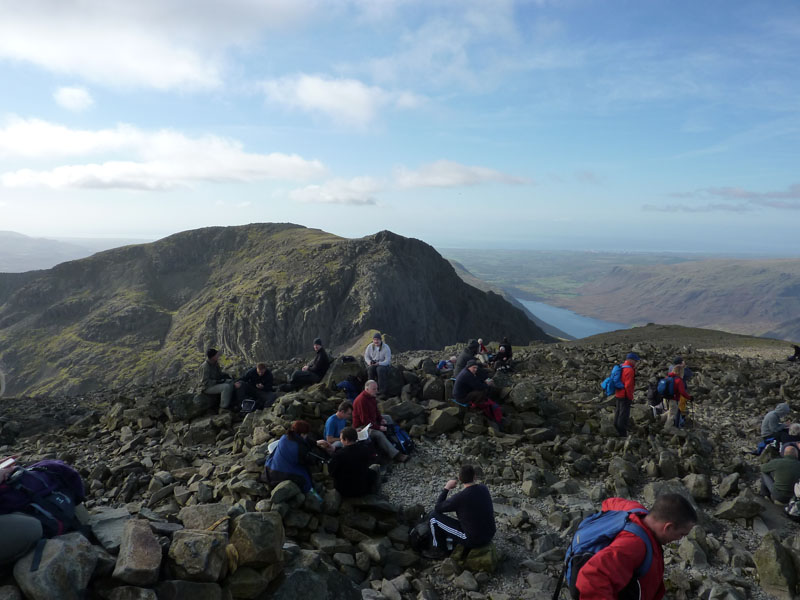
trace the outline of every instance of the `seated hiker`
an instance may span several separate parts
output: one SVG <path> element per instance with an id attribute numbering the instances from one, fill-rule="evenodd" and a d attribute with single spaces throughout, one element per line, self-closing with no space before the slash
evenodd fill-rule
<path id="1" fill-rule="evenodd" d="M 376 381 L 370 380 L 365 384 L 365 388 L 354 402 L 352 415 L 353 427 L 359 430 L 368 425 L 370 426 L 369 433 L 370 440 L 376 445 L 379 450 L 391 459 L 397 459 L 400 463 L 408 460 L 409 456 L 399 451 L 389 440 L 386 436 L 387 424 L 391 424 L 391 418 L 380 414 L 377 404 L 378 385 Z"/>
<path id="2" fill-rule="evenodd" d="M 437 365 L 437 369 L 441 372 L 453 371 L 455 369 L 455 365 L 458 358 L 454 355 L 449 357 L 449 359 L 444 359 L 439 361 Z"/>
<path id="3" fill-rule="evenodd" d="M 479 374 L 479 366 L 476 360 L 467 361 L 466 368 L 457 376 L 453 389 L 453 397 L 458 403 L 482 410 L 490 421 L 498 424 L 502 422 L 502 411 L 498 404 L 488 398 L 488 390 L 493 384 L 491 379 L 483 380 Z"/>
<path id="4" fill-rule="evenodd" d="M 473 466 L 466 464 L 460 468 L 459 479 L 463 486 L 463 490 L 448 499 L 448 494 L 459 484 L 455 478 L 447 481 L 438 498 L 429 522 L 432 538 L 432 549 L 422 554 L 428 558 L 443 558 L 448 555 L 455 545 L 459 544 L 468 549 L 476 548 L 489 544 L 495 535 L 496 528 L 492 498 L 487 486 L 475 483 L 475 471 Z M 457 519 L 443 513 L 455 512 Z"/>
<path id="5" fill-rule="evenodd" d="M 466 367 L 467 363 L 471 360 L 474 360 L 479 348 L 477 340 L 470 339 L 466 347 L 461 352 L 458 357 L 455 364 L 455 369 L 453 375 L 457 377 Z"/>
<path id="6" fill-rule="evenodd" d="M 272 374 L 265 363 L 258 363 L 255 367 L 248 370 L 235 384 L 237 399 L 239 406 L 243 406 L 244 401 L 250 399 L 255 401 L 254 409 L 259 410 L 270 406 L 274 401 L 276 396 L 273 390 L 273 378 Z"/>
<path id="7" fill-rule="evenodd" d="M 797 345 L 793 345 L 794 352 L 793 355 L 792 355 L 788 357 L 788 361 L 795 362 L 796 362 L 800 361 L 800 346 Z"/>
<path id="8" fill-rule="evenodd" d="M 313 346 L 315 353 L 314 358 L 300 370 L 295 371 L 291 374 L 289 382 L 283 387 L 284 391 L 289 391 L 315 384 L 320 382 L 326 373 L 330 365 L 330 359 L 323 346 L 321 338 L 316 338 L 313 342 Z"/>
<path id="9" fill-rule="evenodd" d="M 328 470 L 334 481 L 334 487 L 344 497 L 357 497 L 372 493 L 378 493 L 380 485 L 380 476 L 379 465 L 372 463 L 371 459 L 372 453 L 367 442 L 358 442 L 358 433 L 354 427 L 344 427 L 340 434 L 340 447 L 334 451 L 334 444 L 328 444 L 326 449 L 334 454 L 328 464 Z"/>
<path id="10" fill-rule="evenodd" d="M 367 366 L 367 375 L 369 379 L 376 380 L 378 384 L 378 394 L 385 395 L 387 391 L 387 384 L 388 374 L 391 363 L 391 350 L 389 346 L 383 342 L 382 337 L 380 333 L 375 333 L 371 344 L 366 347 L 364 355 L 364 360 Z"/>
<path id="11" fill-rule="evenodd" d="M 779 403 L 775 409 L 767 413 L 762 421 L 761 428 L 761 435 L 762 439 L 773 438 L 779 442 L 783 442 L 785 437 L 788 433 L 788 424 L 781 422 L 788 417 L 791 411 L 790 406 L 786 403 Z"/>
<path id="12" fill-rule="evenodd" d="M 338 382 L 336 386 L 338 390 L 344 391 L 346 398 L 352 403 L 360 392 L 363 390 L 364 381 L 360 376 L 351 374 L 345 380 Z"/>
<path id="13" fill-rule="evenodd" d="M 202 365 L 202 377 L 200 385 L 200 389 L 205 394 L 214 395 L 220 394 L 220 403 L 219 407 L 223 409 L 230 409 L 234 390 L 234 382 L 232 377 L 228 374 L 222 371 L 219 362 L 221 355 L 215 348 L 209 348 L 206 353 L 207 358 Z"/>
<path id="14" fill-rule="evenodd" d="M 348 401 L 344 401 L 339 404 L 336 412 L 329 417 L 326 421 L 324 429 L 324 438 L 327 443 L 339 448 L 342 446 L 340 439 L 341 431 L 347 427 L 347 422 L 352 418 L 353 410 L 352 404 Z"/>
<path id="15" fill-rule="evenodd" d="M 511 369 L 511 361 L 513 354 L 513 349 L 507 337 L 504 337 L 498 349 L 498 351 L 494 356 L 494 369 L 502 371 Z"/>
<path id="16" fill-rule="evenodd" d="M 800 423 L 794 423 L 789 426 L 786 435 L 783 436 L 784 440 L 781 446 L 781 453 L 785 446 L 792 445 L 797 446 L 800 450 Z"/>
<path id="17" fill-rule="evenodd" d="M 683 365 L 678 364 L 673 366 L 673 370 L 667 375 L 673 379 L 673 384 L 674 396 L 669 402 L 669 417 L 668 423 L 671 423 L 674 427 L 679 428 L 684 424 L 686 411 L 686 400 L 692 401 L 693 397 L 687 393 L 683 379 L 684 369 Z"/>
<path id="18" fill-rule="evenodd" d="M 38 519 L 22 512 L 18 512 L 10 507 L 8 501 L 11 488 L 5 483 L 7 479 L 17 468 L 14 459 L 5 459 L 0 467 L 0 531 L 2 531 L 3 542 L 0 546 L 0 565 L 11 564 L 23 556 L 35 546 L 38 540 L 44 536 L 42 524 Z"/>
<path id="19" fill-rule="evenodd" d="M 289 431 L 281 437 L 277 446 L 267 459 L 265 463 L 265 478 L 270 484 L 275 484 L 285 480 L 290 480 L 297 484 L 304 493 L 309 491 L 313 484 L 308 467 L 314 463 L 314 458 L 309 455 L 315 446 L 308 438 L 310 427 L 309 423 L 302 420 L 294 421 Z"/>
<path id="20" fill-rule="evenodd" d="M 650 568 L 639 578 L 635 579 L 635 571 L 644 562 L 648 549 L 648 544 L 634 532 L 623 530 L 618 533 L 610 544 L 595 553 L 578 571 L 576 586 L 582 600 L 599 600 L 635 597 L 644 600 L 659 600 L 665 595 L 663 550 L 662 546 L 678 540 L 688 534 L 697 522 L 698 517 L 690 502 L 680 494 L 668 493 L 658 497 L 650 511 L 644 516 L 632 512 L 629 521 L 639 526 L 647 534 L 652 554 Z M 620 498 L 609 498 L 602 502 L 602 511 L 627 511 L 645 508 L 640 503 Z"/>
<path id="21" fill-rule="evenodd" d="M 477 341 L 478 345 L 478 349 L 476 357 L 483 364 L 488 364 L 489 357 L 488 350 L 484 344 L 483 339 L 479 338 Z"/>
<path id="22" fill-rule="evenodd" d="M 800 479 L 800 460 L 798 460 L 798 449 L 794 446 L 787 446 L 784 450 L 782 457 L 774 459 L 761 465 L 761 488 L 760 492 L 763 496 L 771 498 L 776 502 L 785 503 L 789 502 L 792 498 L 794 484 Z"/>

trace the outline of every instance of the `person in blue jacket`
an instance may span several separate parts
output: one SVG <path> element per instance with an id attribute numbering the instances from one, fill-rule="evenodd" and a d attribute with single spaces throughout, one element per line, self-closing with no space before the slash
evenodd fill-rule
<path id="1" fill-rule="evenodd" d="M 304 493 L 310 491 L 313 483 L 307 466 L 312 463 L 313 459 L 309 454 L 314 447 L 313 443 L 308 438 L 310 427 L 309 423 L 303 420 L 294 421 L 289 431 L 281 437 L 277 446 L 267 459 L 265 465 L 265 477 L 268 482 L 275 484 L 286 480 L 290 480 L 297 484 Z"/>

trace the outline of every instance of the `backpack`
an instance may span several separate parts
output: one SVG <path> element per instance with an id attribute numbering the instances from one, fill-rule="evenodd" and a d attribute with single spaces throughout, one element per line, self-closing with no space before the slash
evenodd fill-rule
<path id="1" fill-rule="evenodd" d="M 622 371 L 623 368 L 633 368 L 629 365 L 615 365 L 612 369 L 610 374 L 601 384 L 604 391 L 607 396 L 615 395 L 616 389 L 623 389 L 624 385 L 621 379 Z"/>
<path id="2" fill-rule="evenodd" d="M 660 397 L 666 400 L 671 400 L 675 397 L 674 384 L 674 377 L 666 377 L 659 380 L 657 387 L 657 392 Z"/>
<path id="3" fill-rule="evenodd" d="M 85 500 L 85 489 L 80 474 L 73 468 L 65 463 L 55 460 L 44 460 L 27 468 L 19 467 L 11 474 L 0 488 L 3 492 L 0 496 L 0 514 L 15 512 L 22 512 L 34 517 L 41 522 L 44 536 L 50 538 L 70 531 L 81 530 L 82 526 L 75 514 L 76 506 Z"/>
<path id="4" fill-rule="evenodd" d="M 578 600 L 579 595 L 576 585 L 579 571 L 595 554 L 609 545 L 621 531 L 628 531 L 638 536 L 645 544 L 647 550 L 645 559 L 634 572 L 633 582 L 639 579 L 648 572 L 652 564 L 653 550 L 650 539 L 646 531 L 640 525 L 629 520 L 630 514 L 635 513 L 645 516 L 648 511 L 644 508 L 628 510 L 615 510 L 600 512 L 587 517 L 580 523 L 566 552 L 564 567 L 553 598 L 557 599 L 565 575 L 572 599 Z"/>
<path id="5" fill-rule="evenodd" d="M 401 427 L 396 424 L 387 424 L 386 436 L 393 445 L 403 454 L 409 454 L 415 449 L 415 444 L 408 434 Z"/>
<path id="6" fill-rule="evenodd" d="M 426 516 L 422 521 L 410 529 L 408 537 L 408 543 L 410 548 L 414 551 L 418 553 L 431 547 L 432 541 L 432 534 L 428 517 Z"/>

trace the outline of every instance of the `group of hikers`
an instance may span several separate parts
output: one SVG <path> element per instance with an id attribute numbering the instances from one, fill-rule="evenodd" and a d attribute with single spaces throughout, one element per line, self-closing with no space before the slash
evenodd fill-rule
<path id="1" fill-rule="evenodd" d="M 770 447 L 772 454 L 777 456 L 761 465 L 761 494 L 777 503 L 784 504 L 787 515 L 794 519 L 800 519 L 800 458 L 800 423 L 791 423 L 791 407 L 785 402 L 779 404 L 763 418 L 761 425 L 761 441 L 755 453 L 760 454 Z"/>

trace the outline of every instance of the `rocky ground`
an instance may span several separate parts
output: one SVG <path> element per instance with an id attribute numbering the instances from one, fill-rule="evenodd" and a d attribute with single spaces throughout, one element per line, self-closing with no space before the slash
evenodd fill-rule
<path id="1" fill-rule="evenodd" d="M 72 399 L 3 399 L 0 453 L 17 453 L 24 464 L 46 457 L 59 457 L 77 466 L 87 482 L 93 544 L 58 538 L 60 553 L 81 556 L 79 573 L 64 581 L 33 585 L 21 571 L 1 581 L 0 598 L 11 598 L 22 589 L 29 598 L 72 597 L 62 587 L 88 587 L 90 598 L 177 598 L 183 593 L 203 598 L 364 598 L 479 599 L 544 598 L 551 594 L 571 531 L 609 495 L 638 499 L 648 506 L 663 489 L 686 494 L 696 506 L 702 521 L 686 539 L 667 548 L 667 599 L 793 598 L 800 569 L 800 525 L 785 518 L 780 507 L 754 495 L 761 458 L 745 453 L 756 446 L 761 416 L 780 402 L 796 403 L 800 389 L 800 365 L 758 357 L 760 342 L 700 350 L 650 338 L 645 327 L 637 338 L 536 346 L 518 350 L 514 374 L 496 376 L 499 398 L 510 420 L 505 434 L 495 434 L 480 416 L 447 404 L 449 380 L 436 374 L 432 363 L 453 351 L 407 353 L 396 357 L 390 397 L 381 408 L 407 427 L 418 444 L 411 461 L 387 467 L 381 498 L 342 503 L 322 471 L 316 475 L 319 501 L 285 485 L 271 490 L 257 480 L 266 447 L 295 418 L 304 417 L 318 427 L 339 401 L 326 382 L 303 392 L 283 395 L 272 409 L 247 416 L 217 415 L 176 381 L 154 388 L 119 389 Z M 495 572 L 481 572 L 486 564 L 453 560 L 429 563 L 407 548 L 407 529 L 466 461 L 476 465 L 495 498 L 497 525 Z M 643 403 L 633 406 L 631 436 L 624 440 L 611 436 L 612 407 L 599 393 L 599 383 L 630 348 L 643 356 L 637 387 L 643 401 L 647 379 L 663 372 L 673 355 L 681 353 L 696 373 L 690 388 L 696 399 L 687 429 L 665 428 Z M 330 381 L 344 377 L 352 366 L 337 363 Z M 230 518 L 212 533 L 204 530 L 226 515 Z M 228 557 L 216 554 L 212 547 L 228 549 Z M 156 547 L 157 564 L 146 563 Z M 283 373 L 288 365 L 276 365 L 275 373 Z"/>

